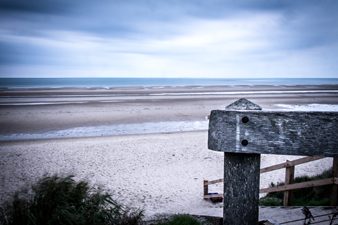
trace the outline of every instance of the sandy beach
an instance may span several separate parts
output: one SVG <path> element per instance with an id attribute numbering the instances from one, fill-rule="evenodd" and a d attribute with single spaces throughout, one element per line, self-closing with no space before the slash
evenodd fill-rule
<path id="1" fill-rule="evenodd" d="M 265 110 L 289 110 L 298 106 L 308 106 L 308 110 L 328 106 L 328 110 L 333 110 L 338 103 L 338 85 L 310 86 L 214 86 L 160 87 L 72 88 L 38 89 L 0 89 L 0 202 L 6 201 L 7 197 L 20 187 L 36 180 L 45 173 L 74 174 L 80 179 L 87 179 L 113 193 L 120 201 L 145 209 L 146 218 L 163 213 L 188 213 L 192 214 L 222 216 L 222 203 L 214 204 L 203 199 L 203 180 L 211 180 L 223 177 L 223 153 L 207 150 L 207 117 L 213 109 L 221 109 L 238 99 L 244 97 L 259 105 Z M 281 222 L 294 218 L 304 218 L 300 209 L 260 208 L 260 219 L 270 219 Z M 332 158 L 327 158 L 297 166 L 296 175 L 315 175 L 332 166 Z M 261 155 L 261 168 L 301 157 L 299 156 Z M 261 174 L 260 182 L 261 188 L 267 187 L 271 182 L 275 183 L 284 180 L 284 170 Z M 223 184 L 210 186 L 209 192 L 222 192 Z M 313 214 L 324 214 L 328 210 L 316 209 Z"/>

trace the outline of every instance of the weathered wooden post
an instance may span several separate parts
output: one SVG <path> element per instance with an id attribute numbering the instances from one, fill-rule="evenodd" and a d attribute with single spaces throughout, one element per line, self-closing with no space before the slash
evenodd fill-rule
<path id="1" fill-rule="evenodd" d="M 226 107 L 226 111 L 212 111 L 210 118 L 209 129 L 209 136 L 208 147 L 213 150 L 224 151 L 224 181 L 223 224 L 243 224 L 244 220 L 248 224 L 258 224 L 258 218 L 259 190 L 260 166 L 260 154 L 244 153 L 239 153 L 250 144 L 248 138 L 242 135 L 244 127 L 249 123 L 249 119 L 246 115 L 224 114 L 222 112 L 230 112 L 233 110 L 261 110 L 261 107 L 245 99 L 241 99 Z M 234 135 L 235 140 L 233 140 L 233 136 Z"/>
<path id="2" fill-rule="evenodd" d="M 286 166 L 285 177 L 285 184 L 293 184 L 294 182 L 294 176 L 295 166 L 288 166 L 287 168 Z M 284 206 L 292 206 L 293 194 L 293 190 L 289 190 L 284 192 Z M 289 162 L 288 159 L 287 162 Z"/>
<path id="3" fill-rule="evenodd" d="M 335 185 L 332 185 L 331 196 L 330 200 L 330 204 L 331 206 L 335 206 L 337 205 L 338 195 L 338 186 L 337 184 L 333 184 Z M 333 177 L 338 177 L 338 158 L 333 158 Z"/>
<path id="4" fill-rule="evenodd" d="M 207 187 L 208 180 L 204 180 L 204 186 L 203 184 L 204 190 L 204 196 L 207 195 L 208 195 L 208 185 Z"/>
<path id="5" fill-rule="evenodd" d="M 226 110 L 213 110 L 210 116 L 208 140 L 208 147 L 212 150 L 225 152 L 224 161 L 224 199 L 223 224 L 258 224 L 258 217 L 260 162 L 260 154 L 274 154 L 330 157 L 338 157 L 338 112 L 309 112 L 291 111 L 287 112 L 281 111 L 262 111 L 261 107 L 245 99 L 241 99 L 226 107 Z"/>

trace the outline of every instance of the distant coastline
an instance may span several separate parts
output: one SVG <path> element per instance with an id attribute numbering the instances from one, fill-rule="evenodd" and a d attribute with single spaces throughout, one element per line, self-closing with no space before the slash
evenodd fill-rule
<path id="1" fill-rule="evenodd" d="M 251 78 L 223 78 L 225 79 L 217 78 L 0 78 L 0 88 L 48 88 L 77 87 L 84 87 L 88 88 L 93 87 L 115 87 L 148 86 L 214 86 L 225 85 L 229 86 L 240 85 L 334 85 L 338 84 L 338 78 L 264 78 L 259 78 L 255 79 Z"/>

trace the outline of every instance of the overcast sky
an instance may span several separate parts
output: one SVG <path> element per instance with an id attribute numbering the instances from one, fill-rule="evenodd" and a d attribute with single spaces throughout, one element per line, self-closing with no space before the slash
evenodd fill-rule
<path id="1" fill-rule="evenodd" d="M 45 0 L 0 0 L 0 77 L 172 77 L 235 78 L 287 78 L 291 77 L 308 78 L 338 78 L 338 0 L 308 0 L 304 1 L 270 0 L 252 1 L 216 0 Z"/>

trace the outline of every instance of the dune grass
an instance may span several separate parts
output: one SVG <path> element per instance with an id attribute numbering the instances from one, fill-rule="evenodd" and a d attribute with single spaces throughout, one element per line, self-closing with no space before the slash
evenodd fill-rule
<path id="1" fill-rule="evenodd" d="M 11 201 L 4 203 L 2 208 L 0 208 L 0 225 L 25 224 L 34 224 L 38 225 L 47 224 L 91 224 L 95 225 L 104 224 L 130 225 L 137 224 L 142 220 L 143 215 L 143 211 L 125 206 L 113 199 L 111 194 L 104 193 L 98 188 L 90 187 L 87 181 L 82 181 L 76 182 L 73 175 L 61 177 L 57 175 L 50 176 L 46 175 L 29 188 L 16 192 Z"/>

